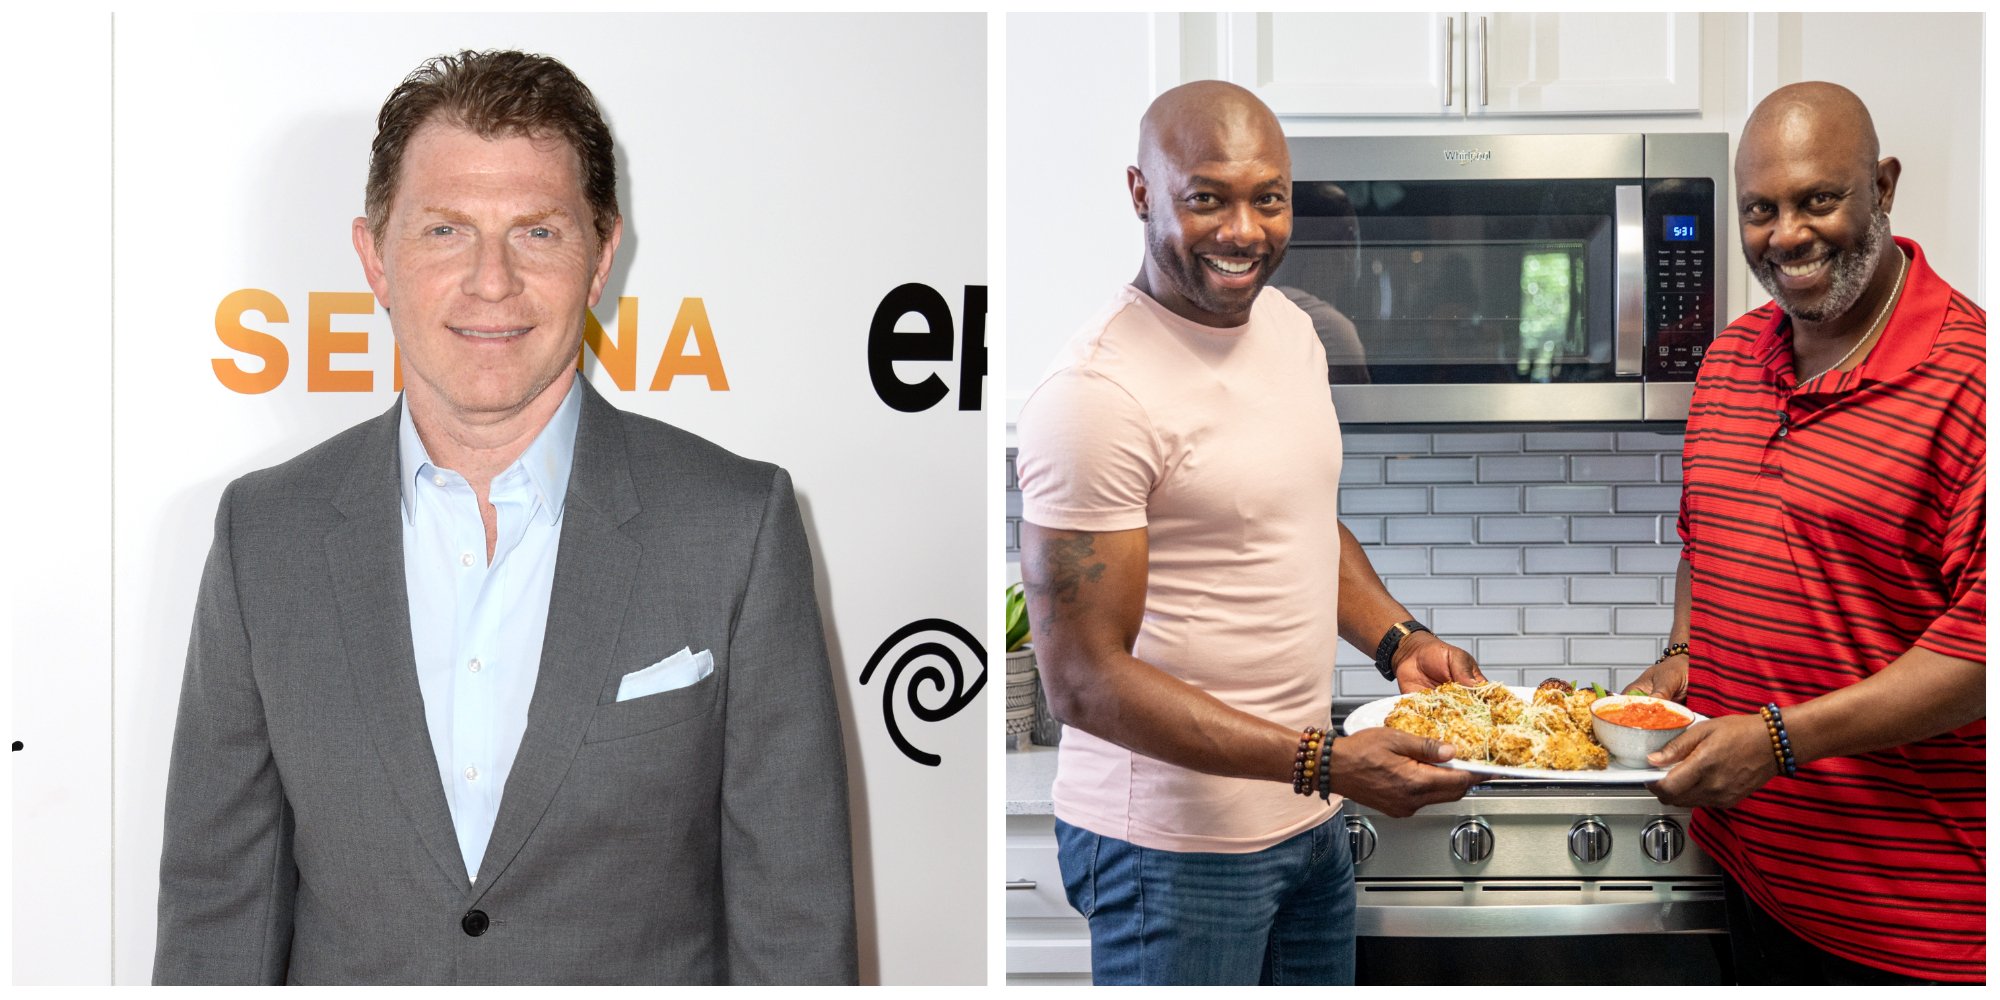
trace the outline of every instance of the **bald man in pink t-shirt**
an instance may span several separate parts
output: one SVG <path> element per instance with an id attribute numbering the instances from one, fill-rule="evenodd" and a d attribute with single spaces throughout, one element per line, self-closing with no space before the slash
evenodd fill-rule
<path id="1" fill-rule="evenodd" d="M 1470 654 L 1431 635 L 1389 594 L 1336 514 L 1342 445 L 1326 381 L 1326 357 L 1309 318 L 1281 293 L 1263 288 L 1282 257 L 1291 229 L 1290 155 L 1276 119 L 1249 91 L 1213 80 L 1168 90 L 1145 113 L 1138 165 L 1127 169 L 1133 208 L 1145 225 L 1147 249 L 1139 275 L 1075 336 L 1025 402 L 1017 423 L 1024 520 L 1022 562 L 1043 684 L 1065 729 L 1054 790 L 1060 858 L 1070 901 L 1091 921 L 1093 977 L 1098 983 L 1279 984 L 1353 982 L 1353 868 L 1336 816 L 1341 795 L 1397 816 L 1463 796 L 1477 776 L 1435 765 L 1451 758 L 1450 745 L 1383 728 L 1322 742 L 1307 729 L 1328 727 L 1336 640 L 1372 650 L 1402 690 L 1484 681 Z"/>

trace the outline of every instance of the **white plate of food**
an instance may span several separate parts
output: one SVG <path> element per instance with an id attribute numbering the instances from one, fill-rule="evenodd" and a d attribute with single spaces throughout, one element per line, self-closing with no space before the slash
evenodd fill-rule
<path id="1" fill-rule="evenodd" d="M 1667 770 L 1627 768 L 1612 760 L 1589 732 L 1588 716 L 1578 720 L 1568 704 L 1553 705 L 1554 696 L 1544 696 L 1545 707 L 1534 708 L 1537 688 L 1493 684 L 1478 688 L 1464 688 L 1451 683 L 1429 691 L 1376 699 L 1352 710 L 1343 726 L 1346 735 L 1387 725 L 1390 715 L 1409 698 L 1412 712 L 1436 720 L 1443 709 L 1464 707 L 1475 701 L 1487 705 L 1488 718 L 1480 719 L 1477 711 L 1459 711 L 1464 741 L 1451 739 L 1462 755 L 1442 765 L 1496 777 L 1595 784 L 1643 784 L 1663 778 Z M 1503 703 L 1502 690 L 1520 703 L 1522 712 L 1541 724 L 1525 735 L 1517 729 L 1520 719 L 1493 727 L 1490 716 L 1496 703 Z M 1564 725 L 1554 716 L 1557 706 L 1569 712 L 1573 723 Z M 1575 767 L 1526 766 L 1519 762 L 1524 755 L 1529 764 L 1569 763 Z M 1476 752 L 1483 722 L 1487 741 L 1483 754 Z M 1505 745 L 1495 752 L 1496 734 Z M 1707 719 L 1698 713 L 1691 713 L 1696 723 Z M 1602 765 L 1594 766 L 1601 754 Z"/>

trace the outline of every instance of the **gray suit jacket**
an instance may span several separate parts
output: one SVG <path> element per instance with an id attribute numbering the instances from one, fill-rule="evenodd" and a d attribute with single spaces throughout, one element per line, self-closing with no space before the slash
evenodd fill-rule
<path id="1" fill-rule="evenodd" d="M 617 410 L 586 385 L 543 650 L 524 735 L 476 881 L 468 886 L 427 731 L 412 649 L 401 549 L 396 406 L 282 465 L 240 478 L 224 492 L 199 594 L 169 773 L 155 983 L 853 983 L 857 975 L 844 754 L 805 534 L 787 474 L 665 424 Z M 686 646 L 713 651 L 714 673 L 689 687 L 616 703 L 619 679 Z"/>

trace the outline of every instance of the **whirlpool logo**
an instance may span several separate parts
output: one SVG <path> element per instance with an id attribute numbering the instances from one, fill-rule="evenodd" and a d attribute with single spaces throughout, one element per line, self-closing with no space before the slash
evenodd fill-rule
<path id="1" fill-rule="evenodd" d="M 1492 154 L 1490 149 L 1448 149 L 1443 151 L 1443 158 L 1448 162 L 1454 162 L 1463 166 L 1474 162 L 1491 160 Z"/>
<path id="2" fill-rule="evenodd" d="M 972 702 L 983 687 L 986 673 L 985 649 L 965 628 L 944 619 L 930 618 L 914 621 L 894 632 L 877 647 L 861 673 L 860 682 L 865 688 L 885 661 L 889 664 L 881 682 L 883 720 L 892 741 L 905 756 L 921 765 L 937 767 L 942 757 L 918 748 L 903 731 L 904 721 L 898 713 L 905 708 L 914 720 L 932 724 L 954 716 Z M 968 681 L 967 666 L 976 665 L 979 673 Z"/>

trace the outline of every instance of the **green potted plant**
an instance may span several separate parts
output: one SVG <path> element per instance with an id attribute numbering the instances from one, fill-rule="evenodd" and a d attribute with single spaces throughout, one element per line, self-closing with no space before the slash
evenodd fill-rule
<path id="1" fill-rule="evenodd" d="M 1055 747 L 1060 741 L 1061 727 L 1050 712 L 1045 692 L 1040 682 L 1032 645 L 1023 584 L 1016 582 L 1006 589 L 1006 632 L 1005 639 L 1008 664 L 1009 694 L 1008 734 L 1010 740 L 1015 739 L 1017 712 L 1016 684 L 1025 695 L 1017 704 L 1033 705 L 1028 731 L 1032 744 Z"/>
<path id="2" fill-rule="evenodd" d="M 1005 590 L 1006 626 L 1006 649 L 1011 663 L 1018 652 L 1028 659 L 1032 661 L 1032 649 L 1028 646 L 1029 626 L 1025 603 L 1024 584 L 1017 581 Z"/>
<path id="3" fill-rule="evenodd" d="M 1029 631 L 1023 584 L 1016 581 L 1005 590 L 1006 624 L 1006 705 L 1005 728 L 1006 744 L 1009 749 L 1020 749 L 1034 729 L 1038 680 L 1032 648 L 1028 645 Z"/>

